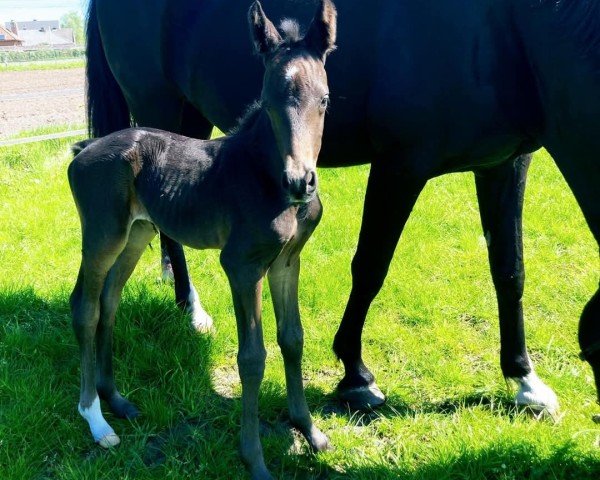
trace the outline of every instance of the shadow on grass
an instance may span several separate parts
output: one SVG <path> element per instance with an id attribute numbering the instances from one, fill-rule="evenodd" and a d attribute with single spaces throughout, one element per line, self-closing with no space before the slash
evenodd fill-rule
<path id="1" fill-rule="evenodd" d="M 30 288 L 5 288 L 0 293 L 0 361 L 10 368 L 5 395 L 0 390 L 0 420 L 11 427 L 2 431 L 2 441 L 23 456 L 19 469 L 0 461 L 7 478 L 84 478 L 110 467 L 110 477 L 181 478 L 198 475 L 210 478 L 244 478 L 243 468 L 237 452 L 241 406 L 238 398 L 220 395 L 213 384 L 211 359 L 214 347 L 212 339 L 198 335 L 189 328 L 189 319 L 175 308 L 169 288 L 163 296 L 135 284 L 127 290 L 120 307 L 115 334 L 116 379 L 123 392 L 142 409 L 142 417 L 134 422 L 120 421 L 107 416 L 124 440 L 117 452 L 106 452 L 93 445 L 83 421 L 74 413 L 79 387 L 79 367 L 78 350 L 71 328 L 67 291 L 45 299 Z M 422 458 L 367 459 L 350 451 L 343 467 L 333 467 L 326 463 L 326 457 L 309 453 L 306 443 L 290 426 L 286 416 L 285 388 L 266 379 L 261 390 L 260 409 L 262 437 L 267 465 L 278 478 L 419 479 L 540 479 L 552 478 L 586 480 L 600 478 L 600 457 L 583 454 L 568 445 L 545 456 L 533 445 L 523 442 L 449 453 L 443 460 Z M 310 409 L 324 416 L 343 416 L 356 425 L 367 425 L 377 418 L 410 417 L 420 414 L 451 415 L 462 408 L 483 407 L 503 415 L 513 415 L 514 408 L 508 399 L 477 395 L 469 395 L 414 407 L 392 397 L 386 406 L 375 412 L 357 415 L 340 405 L 333 395 L 309 386 L 306 391 Z M 41 437 L 45 440 L 37 444 L 28 440 Z M 51 385 L 48 391 L 33 386 Z"/>
<path id="2" fill-rule="evenodd" d="M 598 480 L 600 473 L 600 460 L 590 455 L 583 457 L 576 454 L 567 446 L 554 452 L 547 456 L 543 456 L 532 446 L 524 442 L 497 446 L 476 450 L 472 449 L 435 463 L 426 463 L 412 468 L 399 466 L 377 465 L 351 468 L 342 473 L 333 472 L 322 478 L 335 479 L 381 479 L 432 480 L 461 479 L 504 480 L 512 479 L 519 480 L 537 480 L 558 479 L 581 480 Z"/>

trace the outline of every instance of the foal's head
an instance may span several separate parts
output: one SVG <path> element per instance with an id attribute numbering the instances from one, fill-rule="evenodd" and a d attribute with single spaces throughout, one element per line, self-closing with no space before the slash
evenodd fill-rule
<path id="1" fill-rule="evenodd" d="M 283 164 L 282 186 L 287 190 L 290 200 L 295 203 L 309 201 L 315 196 L 317 185 L 316 164 L 321 145 L 325 113 L 329 104 L 329 93 L 324 65 L 327 55 L 335 48 L 336 28 L 336 10 L 331 0 L 322 0 L 304 38 L 299 35 L 298 26 L 290 21 L 285 21 L 282 28 L 283 36 L 266 16 L 259 1 L 255 1 L 249 10 L 249 21 L 256 52 L 263 57 L 266 70 L 264 77 L 261 98 L 262 106 L 267 113 L 277 142 L 277 150 Z"/>

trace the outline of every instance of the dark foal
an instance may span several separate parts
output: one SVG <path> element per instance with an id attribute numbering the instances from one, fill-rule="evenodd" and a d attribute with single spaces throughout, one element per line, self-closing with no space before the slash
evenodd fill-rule
<path id="1" fill-rule="evenodd" d="M 209 141 L 193 139 L 158 130 L 139 128 L 127 129 L 74 147 L 78 152 L 68 169 L 69 181 L 82 223 L 82 262 L 77 282 L 71 297 L 74 330 L 80 346 L 82 376 L 79 412 L 89 423 L 94 440 L 106 447 L 118 444 L 120 440 L 101 414 L 99 397 L 105 400 L 118 417 L 134 417 L 138 412 L 135 406 L 119 394 L 114 381 L 112 362 L 112 335 L 114 320 L 122 289 L 150 240 L 160 230 L 178 242 L 196 248 L 221 248 L 221 262 L 230 282 L 237 321 L 239 346 L 238 364 L 242 387 L 241 456 L 255 478 L 270 478 L 263 459 L 258 426 L 258 394 L 266 362 L 261 323 L 261 296 L 263 276 L 268 276 L 277 321 L 278 339 L 284 359 L 290 417 L 315 451 L 328 447 L 327 437 L 313 425 L 304 395 L 301 371 L 303 336 L 298 304 L 298 280 L 301 250 L 321 218 L 321 206 L 317 193 L 316 165 L 329 98 L 324 62 L 335 43 L 336 13 L 331 3 L 318 11 L 304 39 L 289 23 L 284 39 L 265 15 L 258 1 L 250 8 L 249 21 L 256 50 L 263 57 L 266 69 L 260 102 L 253 106 L 231 136 Z"/>

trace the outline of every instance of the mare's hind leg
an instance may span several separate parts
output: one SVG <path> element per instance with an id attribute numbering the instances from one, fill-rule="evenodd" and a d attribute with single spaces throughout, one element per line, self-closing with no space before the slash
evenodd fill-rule
<path id="1" fill-rule="evenodd" d="M 526 348 L 522 301 L 525 277 L 522 240 L 522 212 L 527 170 L 531 160 L 531 155 L 524 155 L 504 165 L 490 169 L 477 171 L 475 175 L 482 227 L 487 241 L 491 273 L 496 291 L 499 311 L 501 347 L 501 367 L 505 377 L 514 379 L 519 385 L 519 390 L 516 396 L 516 403 L 538 409 L 544 409 L 551 413 L 558 409 L 558 402 L 555 393 L 539 379 L 534 371 Z"/>
<path id="2" fill-rule="evenodd" d="M 100 402 L 96 388 L 94 342 L 100 315 L 100 297 L 107 274 L 125 244 L 125 236 L 111 235 L 105 229 L 106 236 L 99 235 L 89 241 L 86 238 L 88 232 L 83 232 L 83 257 L 77 282 L 70 299 L 73 321 L 73 328 L 80 348 L 81 370 L 81 386 L 78 410 L 88 423 L 94 440 L 104 447 L 110 447 L 118 444 L 120 440 L 101 413 Z"/>
<path id="3" fill-rule="evenodd" d="M 172 96 L 164 96 L 164 90 L 160 90 L 162 95 L 147 95 L 142 98 L 154 98 L 150 109 L 145 102 L 131 102 L 130 107 L 133 116 L 139 126 L 153 127 L 196 138 L 209 138 L 213 126 L 189 103 L 181 102 L 176 94 Z M 175 285 L 176 304 L 192 316 L 192 326 L 201 333 L 211 331 L 213 323 L 211 318 L 205 311 L 200 302 L 198 294 L 192 283 L 188 273 L 184 251 L 182 246 L 161 233 L 161 263 L 163 280 L 173 278 Z"/>
<path id="4" fill-rule="evenodd" d="M 120 300 L 123 287 L 132 273 L 146 247 L 155 235 L 156 231 L 151 223 L 141 220 L 133 223 L 129 235 L 127 244 L 108 273 L 100 301 L 100 317 L 96 337 L 96 386 L 100 398 L 108 402 L 113 413 L 117 416 L 123 418 L 134 418 L 140 413 L 135 406 L 121 395 L 115 386 L 112 359 L 113 331 L 116 311 Z"/>
<path id="5" fill-rule="evenodd" d="M 598 245 L 600 245 L 600 194 L 598 189 L 600 185 L 600 144 L 595 136 L 595 142 L 576 141 L 568 149 L 566 145 L 548 143 L 547 147 L 572 190 Z M 600 403 L 600 286 L 585 307 L 580 318 L 579 327 L 579 342 L 583 358 L 588 361 L 594 373 L 598 399 Z M 597 266 L 598 257 L 595 260 Z"/>

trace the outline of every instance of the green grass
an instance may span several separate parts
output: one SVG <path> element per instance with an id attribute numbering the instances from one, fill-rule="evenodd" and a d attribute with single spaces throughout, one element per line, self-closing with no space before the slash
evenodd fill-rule
<path id="1" fill-rule="evenodd" d="M 85 65 L 85 59 L 62 59 L 58 60 L 45 60 L 26 62 L 0 63 L 0 72 L 15 71 L 46 70 L 59 70 L 77 68 L 83 68 Z"/>
<path id="2" fill-rule="evenodd" d="M 351 259 L 357 240 L 368 167 L 320 171 L 324 219 L 303 252 L 300 300 L 306 334 L 304 368 L 308 401 L 318 426 L 328 434 L 336 450 L 315 456 L 287 425 L 284 377 L 268 290 L 264 295 L 264 320 L 268 359 L 260 400 L 265 459 L 277 478 L 426 479 L 598 479 L 600 474 L 600 429 L 589 420 L 597 411 L 591 370 L 577 359 L 576 329 L 579 313 L 598 285 L 598 249 L 574 200 L 547 153 L 539 152 L 531 169 L 525 209 L 525 249 L 528 280 L 524 298 L 529 348 L 540 376 L 555 389 L 563 407 L 560 422 L 538 422 L 510 408 L 511 397 L 500 374 L 497 313 L 471 175 L 459 174 L 435 179 L 425 189 L 408 223 L 384 287 L 370 310 L 364 340 L 365 357 L 389 400 L 387 406 L 370 415 L 351 414 L 338 406 L 331 394 L 343 371 L 330 349 L 349 292 Z M 172 288 L 157 281 L 159 274 L 159 243 L 155 239 L 127 286 L 118 316 L 115 343 L 117 380 L 122 392 L 139 405 L 144 415 L 132 423 L 106 416 L 123 441 L 114 451 L 104 451 L 94 445 L 85 422 L 78 415 L 79 362 L 67 301 L 78 268 L 80 247 L 79 224 L 66 179 L 69 139 L 0 149 L 0 471 L 1 479 L 186 478 L 246 478 L 237 450 L 240 409 L 240 388 L 236 370 L 236 332 L 229 288 L 214 251 L 188 251 L 191 274 L 218 331 L 211 339 L 194 334 L 174 305 Z"/>

